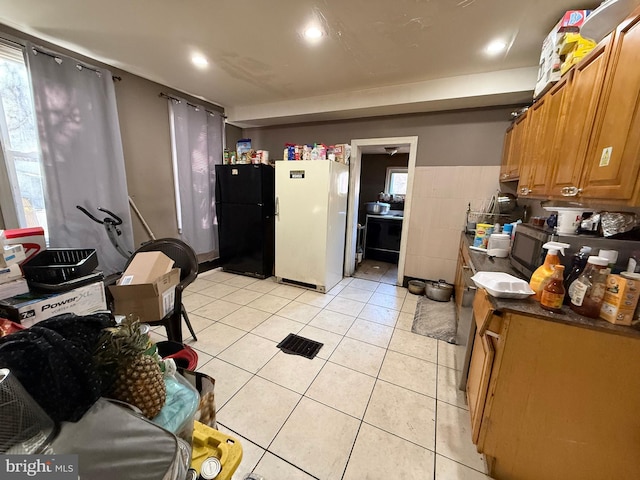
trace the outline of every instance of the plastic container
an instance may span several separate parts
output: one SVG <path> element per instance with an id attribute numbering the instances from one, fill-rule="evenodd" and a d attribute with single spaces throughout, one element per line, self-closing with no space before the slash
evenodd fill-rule
<path id="1" fill-rule="evenodd" d="M 492 296 L 500 298 L 508 298 L 521 299 L 526 298 L 535 293 L 530 287 L 527 282 L 504 272 L 498 272 L 480 271 L 471 277 L 476 286 L 483 288 Z"/>
<path id="2" fill-rule="evenodd" d="M 493 233 L 489 238 L 487 246 L 487 255 L 494 256 L 499 258 L 503 258 L 507 257 L 509 252 L 510 246 L 510 235 L 507 233 Z"/>
<path id="3" fill-rule="evenodd" d="M 205 425 L 195 420 L 193 434 L 191 467 L 199 472 L 203 463 L 207 458 L 214 457 L 218 459 L 221 466 L 221 471 L 216 475 L 216 480 L 230 480 L 240 464 L 242 457 L 243 450 L 241 444 L 237 439 Z"/>
<path id="4" fill-rule="evenodd" d="M 572 263 L 564 283 L 565 290 L 568 291 L 571 284 L 574 281 L 578 278 L 586 266 L 589 255 L 591 252 L 592 248 L 588 246 L 582 246 L 579 252 L 575 253 L 573 256 Z M 570 301 L 570 297 L 567 294 L 565 297 L 564 303 L 568 305 Z"/>
<path id="5" fill-rule="evenodd" d="M 595 256 L 590 256 L 583 272 L 570 286 L 569 291 L 571 309 L 581 315 L 592 318 L 598 318 L 605 294 L 607 274 L 611 271 L 608 267 L 609 260 L 607 258 Z"/>
<path id="6" fill-rule="evenodd" d="M 557 265 L 560 264 L 560 259 L 558 253 L 562 253 L 564 256 L 564 248 L 570 248 L 569 244 L 557 242 L 548 242 L 543 245 L 544 249 L 548 250 L 544 263 L 534 271 L 529 283 L 530 287 L 535 293 L 535 300 L 540 301 L 543 288 L 553 274 L 553 265 Z"/>
<path id="7" fill-rule="evenodd" d="M 489 238 L 493 232 L 494 227 L 492 224 L 478 223 L 476 226 L 476 231 L 473 245 L 474 247 L 486 249 L 487 247 Z"/>
<path id="8" fill-rule="evenodd" d="M 46 284 L 55 284 L 68 281 L 91 274 L 98 267 L 98 259 L 95 249 L 78 249 L 62 248 L 60 249 L 49 249 L 42 251 L 22 265 L 24 275 L 28 282 L 36 282 Z"/>
<path id="9" fill-rule="evenodd" d="M 562 311 L 561 310 L 565 295 L 565 288 L 563 284 L 564 278 L 563 276 L 564 272 L 564 265 L 554 265 L 553 271 L 553 275 L 544 287 L 541 296 L 540 304 L 543 309 L 558 313 Z"/>

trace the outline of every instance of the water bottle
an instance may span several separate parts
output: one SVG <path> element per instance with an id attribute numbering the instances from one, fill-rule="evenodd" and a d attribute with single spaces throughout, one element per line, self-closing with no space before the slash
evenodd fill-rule
<path id="1" fill-rule="evenodd" d="M 592 248 L 588 246 L 582 246 L 579 252 L 573 255 L 572 262 L 569 272 L 564 283 L 565 288 L 568 293 L 571 283 L 578 278 L 584 269 L 586 265 L 588 258 Z M 565 304 L 569 304 L 570 300 L 569 295 L 566 295 L 564 301 Z"/>

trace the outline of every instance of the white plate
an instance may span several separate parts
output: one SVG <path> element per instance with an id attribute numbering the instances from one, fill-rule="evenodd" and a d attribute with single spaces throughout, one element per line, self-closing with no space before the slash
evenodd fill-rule
<path id="1" fill-rule="evenodd" d="M 485 289 L 491 295 L 495 297 L 521 299 L 526 298 L 535 293 L 526 281 L 520 279 L 509 274 L 501 272 L 492 272 L 482 271 L 477 273 L 471 278 L 477 286 Z"/>

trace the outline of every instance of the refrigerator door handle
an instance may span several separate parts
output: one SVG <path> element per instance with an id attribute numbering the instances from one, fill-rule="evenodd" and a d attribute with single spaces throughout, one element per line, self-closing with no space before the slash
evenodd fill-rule
<path id="1" fill-rule="evenodd" d="M 276 195 L 275 202 L 275 210 L 274 215 L 277 216 L 279 215 L 279 199 Z"/>

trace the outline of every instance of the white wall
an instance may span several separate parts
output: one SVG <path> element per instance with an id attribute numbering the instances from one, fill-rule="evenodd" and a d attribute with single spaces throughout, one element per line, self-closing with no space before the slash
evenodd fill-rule
<path id="1" fill-rule="evenodd" d="M 415 173 L 404 276 L 433 280 L 444 279 L 452 284 L 454 279 L 461 231 L 465 228 L 467 206 L 469 202 L 472 209 L 478 209 L 500 188 L 498 182 L 500 166 L 417 166 Z"/>

